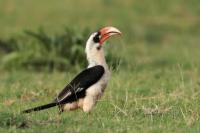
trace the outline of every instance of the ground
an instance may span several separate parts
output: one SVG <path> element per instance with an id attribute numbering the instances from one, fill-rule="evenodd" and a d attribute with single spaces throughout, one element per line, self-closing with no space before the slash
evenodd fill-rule
<path id="1" fill-rule="evenodd" d="M 65 72 L 61 72 L 55 71 L 50 73 L 46 72 L 39 72 L 22 70 L 18 71 L 10 71 L 0 70 L 1 75 L 0 78 L 0 132 L 6 131 L 13 132 L 100 132 L 200 132 L 200 96 L 200 82 L 199 78 L 200 74 L 200 55 L 199 51 L 200 33 L 200 6 L 198 0 L 192 0 L 188 1 L 180 0 L 172 0 L 166 1 L 154 0 L 134 1 L 128 0 L 125 2 L 110 0 L 97 1 L 95 2 L 89 0 L 68 2 L 67 0 L 53 1 L 45 0 L 41 1 L 37 0 L 32 1 L 20 0 L 1 0 L 0 5 L 0 34 L 3 39 L 18 34 L 22 34 L 23 29 L 29 29 L 36 30 L 41 26 L 53 33 L 62 31 L 62 27 L 66 25 L 78 28 L 90 27 L 94 31 L 100 27 L 110 25 L 116 26 L 122 31 L 123 35 L 121 38 L 113 38 L 109 43 L 117 55 L 121 56 L 121 63 L 118 68 L 112 71 L 112 77 L 103 97 L 94 109 L 90 114 L 86 114 L 79 110 L 73 112 L 69 112 L 59 115 L 57 107 L 48 110 L 24 115 L 20 114 L 21 110 L 47 103 L 52 100 L 55 96 L 80 70 Z"/>

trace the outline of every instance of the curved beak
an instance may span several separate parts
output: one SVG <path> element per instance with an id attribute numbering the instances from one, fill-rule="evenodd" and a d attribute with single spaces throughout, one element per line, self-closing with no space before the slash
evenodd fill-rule
<path id="1" fill-rule="evenodd" d="M 117 28 L 113 27 L 105 27 L 101 29 L 100 30 L 101 38 L 100 39 L 100 43 L 101 45 L 110 37 L 114 35 L 121 35 L 121 33 Z"/>

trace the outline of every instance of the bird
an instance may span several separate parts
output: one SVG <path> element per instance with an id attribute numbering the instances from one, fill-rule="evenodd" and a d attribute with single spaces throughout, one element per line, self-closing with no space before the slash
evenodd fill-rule
<path id="1" fill-rule="evenodd" d="M 122 33 L 117 28 L 110 26 L 106 26 L 91 34 L 89 38 L 86 43 L 85 51 L 88 63 L 88 64 L 87 68 L 74 77 L 72 81 L 68 83 L 60 93 L 55 97 L 53 101 L 47 104 L 28 109 L 22 111 L 22 113 L 28 113 L 36 111 L 38 111 L 50 108 L 56 106 L 58 106 L 59 110 L 59 114 L 60 113 L 67 111 L 71 111 L 77 109 L 82 109 L 84 113 L 89 113 L 96 104 L 99 99 L 101 98 L 108 83 L 111 75 L 109 69 L 108 65 L 107 65 L 104 53 L 103 46 L 108 39 L 112 36 L 117 35 L 121 35 Z"/>

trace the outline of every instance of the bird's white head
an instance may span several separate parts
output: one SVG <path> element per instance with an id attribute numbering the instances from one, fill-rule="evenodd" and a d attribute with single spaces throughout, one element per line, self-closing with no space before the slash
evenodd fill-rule
<path id="1" fill-rule="evenodd" d="M 114 35 L 121 35 L 121 33 L 117 28 L 109 26 L 110 27 L 105 27 L 94 33 L 92 33 L 87 41 L 85 51 L 87 55 L 87 58 L 89 62 L 89 64 L 94 63 L 99 64 L 103 64 L 101 63 L 105 61 L 103 52 L 102 47 L 105 41 L 109 39 L 109 37 L 113 36 Z"/>

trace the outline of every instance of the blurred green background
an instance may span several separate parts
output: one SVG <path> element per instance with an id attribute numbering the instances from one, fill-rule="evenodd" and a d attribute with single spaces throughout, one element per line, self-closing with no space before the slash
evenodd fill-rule
<path id="1" fill-rule="evenodd" d="M 144 57 L 155 56 L 155 58 L 162 58 L 156 63 L 161 64 L 168 62 L 175 63 L 176 58 L 181 58 L 181 62 L 187 58 L 191 58 L 189 61 L 198 56 L 198 46 L 200 29 L 199 16 L 200 8 L 197 0 L 183 1 L 185 0 L 170 0 L 167 2 L 161 0 L 147 1 L 132 1 L 128 0 L 124 2 L 117 0 L 103 0 L 94 2 L 89 0 L 83 1 L 70 1 L 62 0 L 58 2 L 52 1 L 44 1 L 8 0 L 1 0 L 0 5 L 1 10 L 0 15 L 1 20 L 0 25 L 1 30 L 0 35 L 1 40 L 0 47 L 1 53 L 8 53 L 8 56 L 3 56 L 2 63 L 3 67 L 7 69 L 32 68 L 37 69 L 38 66 L 52 67 L 57 69 L 70 68 L 70 64 L 74 65 L 81 62 L 82 66 L 86 65 L 86 62 L 82 62 L 84 54 L 84 48 L 85 42 L 91 33 L 98 30 L 101 27 L 111 25 L 119 28 L 123 33 L 121 45 L 109 46 L 116 50 L 112 53 L 108 52 L 109 60 L 112 60 L 112 57 L 117 56 L 113 61 L 118 63 L 121 56 L 123 62 L 131 59 L 133 64 L 138 64 L 137 61 L 143 62 L 148 61 L 143 58 L 144 54 L 151 54 Z M 117 51 L 122 48 L 125 53 Z M 165 58 L 172 58 L 171 60 L 163 59 Z M 192 52 L 192 57 L 190 57 L 190 52 Z M 72 60 L 77 60 L 77 62 L 73 62 Z M 47 48 L 51 46 L 51 50 Z M 65 51 L 60 49 L 67 49 Z M 159 55 L 160 53 L 164 58 Z M 153 60 L 153 58 L 148 60 Z"/>
<path id="2" fill-rule="evenodd" d="M 55 132 L 90 132 L 94 131 L 101 132 L 200 132 L 200 110 L 200 100 L 199 96 L 200 92 L 200 82 L 199 78 L 200 60 L 199 44 L 200 40 L 200 4 L 199 0 L 128 0 L 124 1 L 120 0 L 76 0 L 72 1 L 64 0 L 0 0 L 0 97 L 0 117 L 3 121 L 0 124 L 0 129 L 3 131 L 7 130 L 11 132 L 46 132 L 50 131 Z M 61 116 L 57 115 L 57 109 L 44 111 L 27 115 L 19 115 L 20 110 L 41 104 L 50 101 L 61 88 L 75 75 L 87 66 L 84 50 L 85 43 L 90 34 L 105 26 L 114 26 L 121 30 L 123 34 L 121 38 L 113 38 L 105 45 L 106 57 L 113 74 L 109 85 L 102 100 L 98 103 L 91 115 L 86 115 L 79 111 L 66 113 Z"/>

